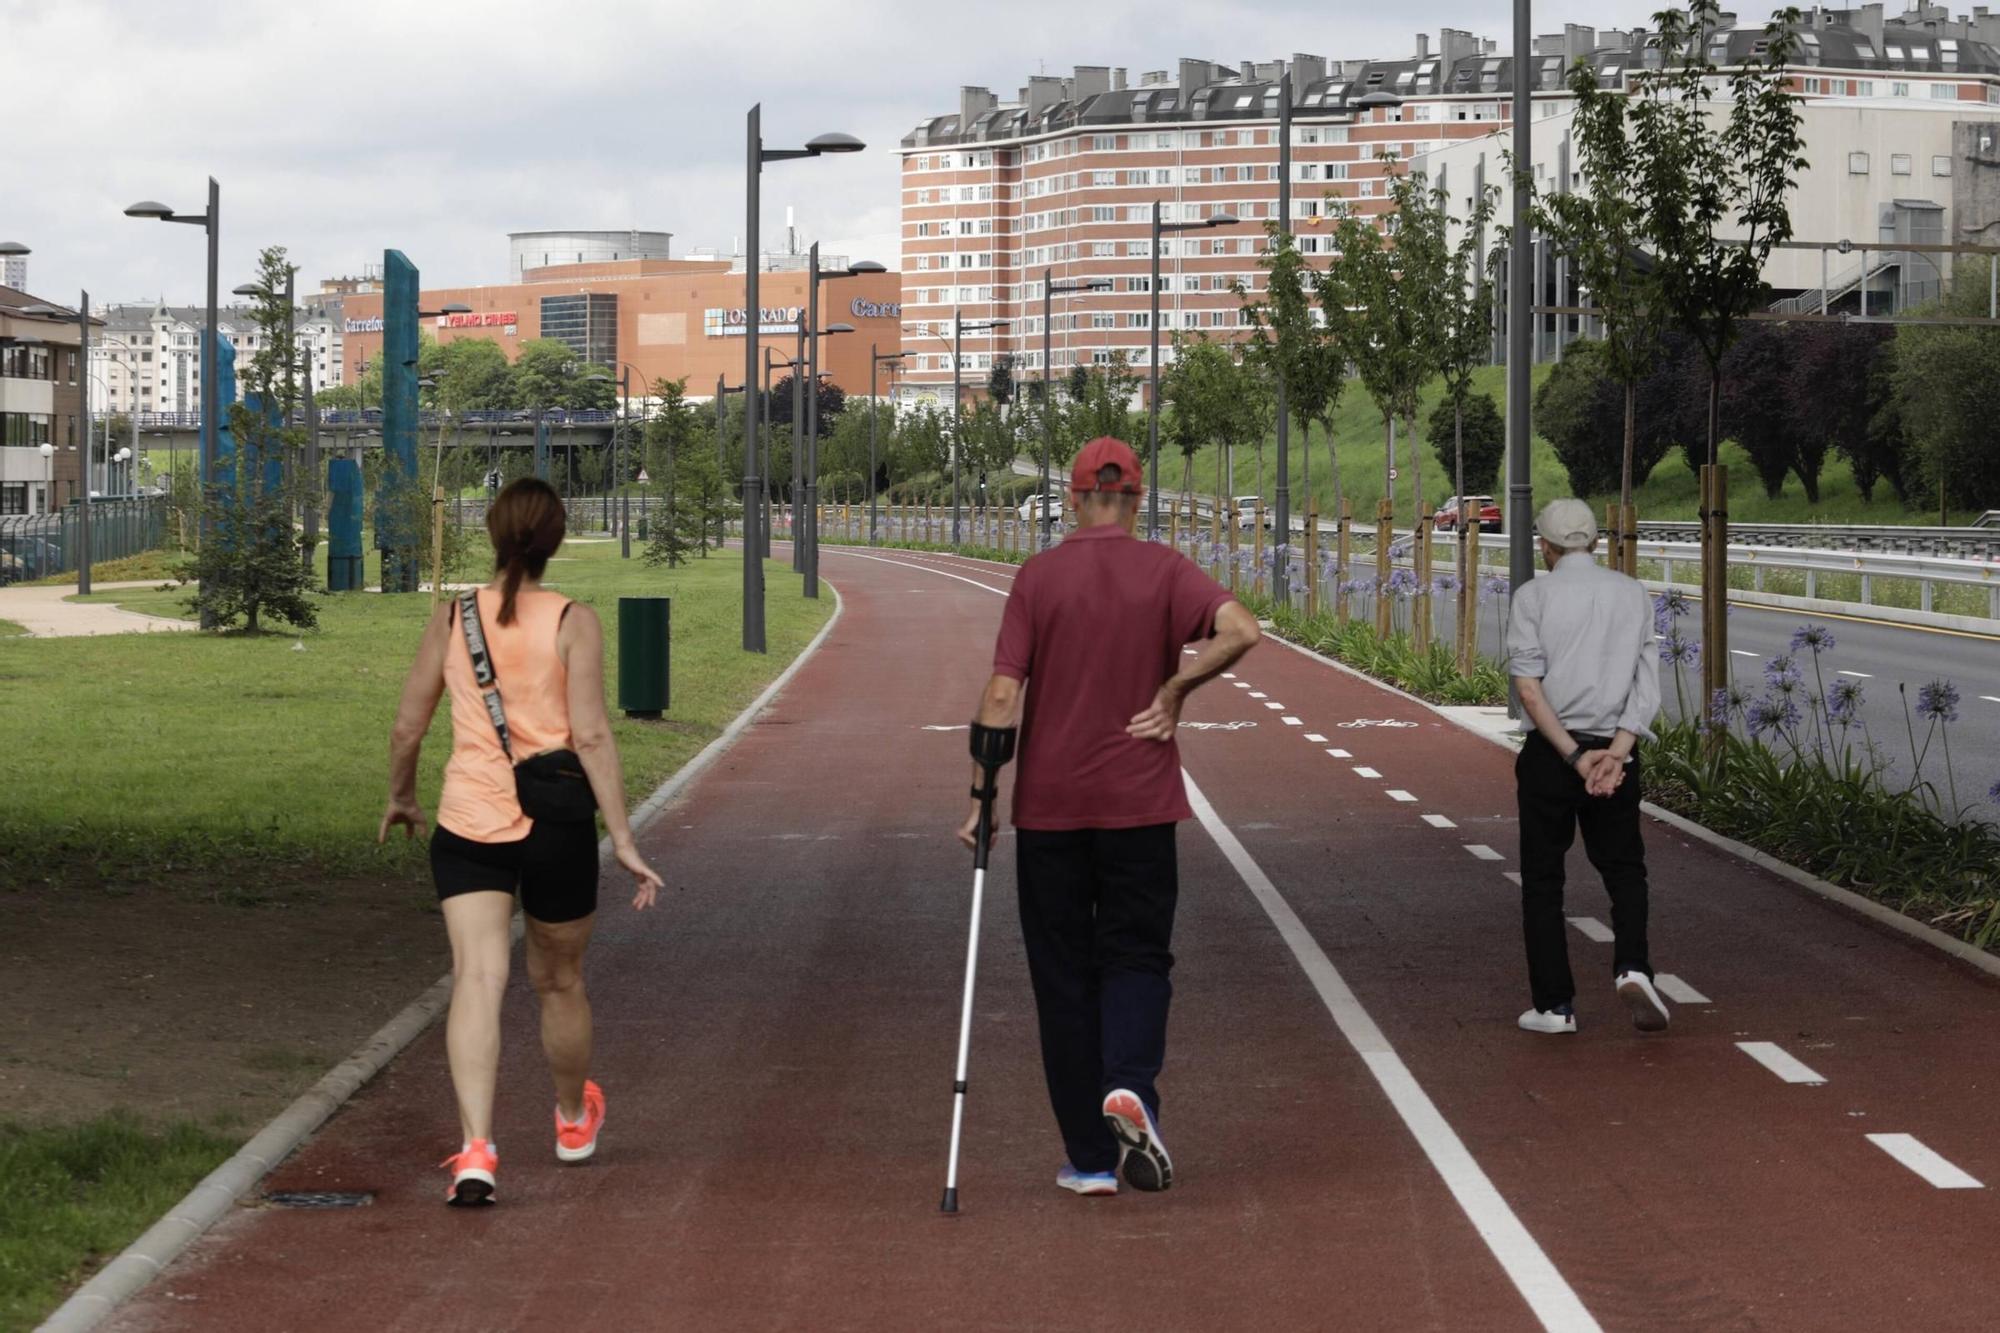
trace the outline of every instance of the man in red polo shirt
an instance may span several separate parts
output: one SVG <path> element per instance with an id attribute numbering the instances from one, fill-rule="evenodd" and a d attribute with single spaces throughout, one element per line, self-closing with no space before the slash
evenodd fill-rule
<path id="1" fill-rule="evenodd" d="M 1256 620 L 1220 586 L 1170 546 L 1135 539 L 1141 484 L 1139 463 L 1128 444 L 1106 436 L 1088 443 L 1072 465 L 1072 500 L 1078 526 L 1056 547 L 1029 560 L 1016 578 L 1004 612 L 993 669 L 976 721 L 985 728 L 1022 728 L 1013 801 L 1020 910 L 1050 1098 L 1068 1154 L 1056 1183 L 1081 1195 L 1115 1194 L 1121 1164 L 1126 1182 L 1143 1191 L 1169 1188 L 1173 1169 L 1158 1130 L 1157 1078 L 1164 1060 L 1177 886 L 1175 823 L 1191 817 L 1174 737 L 1185 696 L 1238 661 L 1261 637 Z M 971 846 L 978 816 L 977 802 L 958 836 Z"/>

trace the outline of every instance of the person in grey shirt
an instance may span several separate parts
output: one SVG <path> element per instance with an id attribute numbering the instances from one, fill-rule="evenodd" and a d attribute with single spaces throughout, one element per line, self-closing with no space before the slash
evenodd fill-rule
<path id="1" fill-rule="evenodd" d="M 1598 531 L 1590 506 L 1574 498 L 1548 504 L 1536 521 L 1544 561 L 1551 573 L 1515 590 L 1507 632 L 1508 669 L 1532 727 L 1516 762 L 1521 852 L 1522 913 L 1533 1007 L 1521 1015 L 1518 1025 L 1529 1032 L 1559 1034 L 1577 1031 L 1564 911 L 1565 858 L 1580 827 L 1590 862 L 1602 877 L 1612 902 L 1614 989 L 1640 1031 L 1665 1030 L 1669 1015 L 1653 984 L 1647 944 L 1648 886 L 1640 824 L 1640 773 L 1635 748 L 1660 710 L 1659 665 L 1650 597 L 1636 580 L 1600 566 L 1593 557 Z"/>

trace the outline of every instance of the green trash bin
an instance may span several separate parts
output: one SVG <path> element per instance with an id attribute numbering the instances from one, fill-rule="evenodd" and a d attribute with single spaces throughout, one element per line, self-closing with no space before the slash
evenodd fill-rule
<path id="1" fill-rule="evenodd" d="M 664 597 L 620 597 L 618 621 L 619 666 L 618 671 L 618 705 L 628 717 L 657 720 L 670 705 L 671 598 Z"/>

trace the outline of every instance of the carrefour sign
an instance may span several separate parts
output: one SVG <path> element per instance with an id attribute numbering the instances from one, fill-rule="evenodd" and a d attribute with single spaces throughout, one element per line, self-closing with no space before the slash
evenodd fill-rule
<path id="1" fill-rule="evenodd" d="M 749 322 L 746 308 L 710 308 L 704 311 L 704 335 L 708 337 L 739 337 L 745 335 Z M 759 333 L 796 333 L 803 313 L 803 307 L 760 308 Z"/>
<path id="2" fill-rule="evenodd" d="M 900 303 L 879 303 L 857 298 L 851 302 L 851 313 L 855 318 L 900 318 L 901 307 Z"/>
<path id="3" fill-rule="evenodd" d="M 381 316 L 366 318 L 349 318 L 344 321 L 344 334 L 357 334 L 380 333 L 384 331 L 384 322 Z"/>

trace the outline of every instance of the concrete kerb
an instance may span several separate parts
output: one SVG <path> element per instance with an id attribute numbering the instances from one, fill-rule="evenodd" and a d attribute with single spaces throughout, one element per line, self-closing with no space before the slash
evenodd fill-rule
<path id="1" fill-rule="evenodd" d="M 1864 896 L 1824 880 L 1746 844 L 1717 833 L 1685 817 L 1643 800 L 1640 807 L 1646 815 L 1684 834 L 1775 875 L 1834 904 L 1917 941 L 1933 947 L 1987 975 L 2000 980 L 2000 958 Z M 1512 753 L 1519 748 L 1508 739 L 1438 706 L 1298 644 L 1273 636 L 1275 641 L 1322 664 L 1366 682 L 1427 709 L 1452 724 Z"/>
<path id="2" fill-rule="evenodd" d="M 451 978 L 448 973 L 426 990 L 199 1183 L 157 1222 L 67 1299 L 41 1326 L 41 1333 L 82 1333 L 95 1327 L 151 1281 L 330 1118 L 350 1098 L 423 1032 L 450 1002 Z M 667 779 L 634 810 L 631 821 L 635 831 L 646 827 L 700 775 L 730 748 L 817 652 L 841 618 L 844 607 L 838 589 L 823 581 L 834 597 L 834 614 L 798 656 L 717 737 Z M 612 860 L 609 838 L 599 844 L 600 863 Z M 524 926 L 518 912 L 512 927 L 517 944 Z"/>

